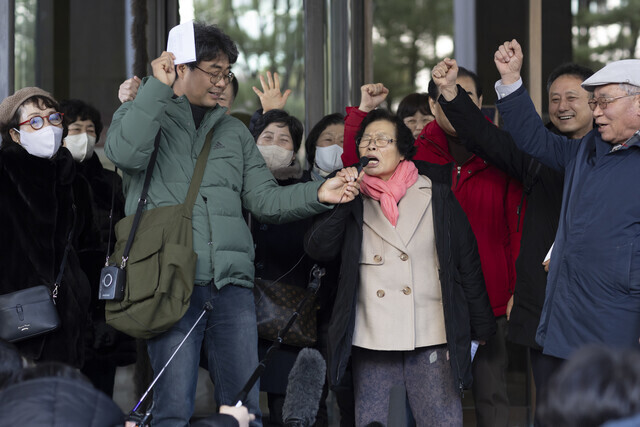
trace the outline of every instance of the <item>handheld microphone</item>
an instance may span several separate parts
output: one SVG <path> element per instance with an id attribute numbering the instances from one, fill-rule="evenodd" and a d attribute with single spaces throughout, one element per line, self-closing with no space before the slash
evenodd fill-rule
<path id="1" fill-rule="evenodd" d="M 285 398 L 282 410 L 282 416 L 285 426 L 292 427 L 308 427 L 313 425 L 318 411 L 326 374 L 326 365 L 324 359 L 317 349 L 305 348 L 300 351 L 297 357 L 296 361 L 289 375 Z"/>
<path id="2" fill-rule="evenodd" d="M 365 156 L 361 156 L 363 157 L 360 157 L 359 161 L 356 167 L 358 175 L 361 173 L 363 168 L 366 167 L 370 160 L 370 158 Z"/>

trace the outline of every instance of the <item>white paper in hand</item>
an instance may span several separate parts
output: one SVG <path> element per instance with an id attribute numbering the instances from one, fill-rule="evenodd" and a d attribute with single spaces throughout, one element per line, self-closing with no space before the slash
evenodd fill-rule
<path id="1" fill-rule="evenodd" d="M 471 343 L 471 360 L 473 361 L 479 345 L 479 341 L 475 340 L 472 340 Z"/>
<path id="2" fill-rule="evenodd" d="M 195 42 L 193 23 L 193 21 L 188 21 L 172 28 L 169 32 L 167 46 L 167 51 L 173 53 L 175 56 L 174 64 L 182 64 L 196 61 Z"/>
<path id="3" fill-rule="evenodd" d="M 544 261 L 542 262 L 546 262 L 549 261 L 553 250 L 554 244 L 552 244 L 552 245 L 545 257 Z"/>

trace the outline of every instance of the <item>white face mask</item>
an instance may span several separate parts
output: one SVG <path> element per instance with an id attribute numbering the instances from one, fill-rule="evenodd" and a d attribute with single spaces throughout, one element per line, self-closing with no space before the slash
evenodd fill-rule
<path id="1" fill-rule="evenodd" d="M 327 147 L 316 147 L 315 161 L 315 165 L 320 169 L 327 172 L 331 172 L 337 169 L 341 169 L 343 166 L 341 158 L 343 151 L 343 147 L 337 144 L 333 144 Z"/>
<path id="2" fill-rule="evenodd" d="M 269 169 L 272 173 L 290 165 L 292 161 L 294 152 L 278 146 L 276 145 L 259 145 L 257 146 L 265 161 Z"/>
<path id="3" fill-rule="evenodd" d="M 89 158 L 93 155 L 96 138 L 95 136 L 88 135 L 87 132 L 75 135 L 68 135 L 64 140 L 64 146 L 69 150 L 76 161 L 81 162 Z"/>
<path id="4" fill-rule="evenodd" d="M 27 132 L 19 131 L 20 135 L 20 144 L 32 155 L 37 157 L 50 159 L 56 154 L 61 145 L 62 139 L 63 129 L 55 126 L 47 126 L 33 132 Z"/>

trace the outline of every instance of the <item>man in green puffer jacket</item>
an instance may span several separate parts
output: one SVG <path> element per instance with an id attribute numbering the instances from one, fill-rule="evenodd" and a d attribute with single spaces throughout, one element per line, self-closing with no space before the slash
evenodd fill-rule
<path id="1" fill-rule="evenodd" d="M 210 154 L 192 217 L 194 249 L 198 256 L 195 287 L 187 314 L 168 331 L 148 341 L 149 356 L 155 373 L 159 372 L 199 315 L 206 301 L 211 301 L 213 308 L 201 321 L 154 387 L 153 426 L 187 425 L 193 412 L 200 348 L 204 344 L 217 404 L 235 405 L 233 400 L 257 365 L 257 335 L 253 296 L 254 254 L 252 238 L 242 216 L 242 208 L 248 209 L 259 221 L 277 223 L 297 220 L 328 210 L 330 203 L 349 202 L 358 194 L 355 168 L 345 170 L 332 180 L 280 187 L 269 171 L 250 133 L 240 121 L 225 114 L 226 108 L 217 105 L 219 97 L 233 78 L 230 65 L 236 61 L 238 53 L 234 42 L 217 27 L 194 24 L 197 62 L 174 66 L 174 54 L 165 52 L 151 63 L 153 75 L 144 79 L 135 99 L 122 105 L 115 113 L 107 137 L 105 153 L 123 172 L 123 184 L 126 197 L 125 213 L 129 215 L 135 212 L 157 132 L 162 131 L 156 164 L 148 192 L 148 208 L 180 204 L 184 201 L 197 159 L 209 130 L 214 129 Z M 261 425 L 256 384 L 244 403 L 256 417 L 255 425 Z"/>

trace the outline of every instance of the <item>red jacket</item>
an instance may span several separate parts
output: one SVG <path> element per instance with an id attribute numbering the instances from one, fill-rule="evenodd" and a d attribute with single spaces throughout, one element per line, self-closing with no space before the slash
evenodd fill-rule
<path id="1" fill-rule="evenodd" d="M 518 208 L 521 204 L 522 188 L 520 182 L 514 180 L 500 170 L 474 155 L 468 161 L 461 165 L 456 164 L 449 151 L 446 135 L 436 122 L 432 121 L 425 127 L 416 141 L 417 152 L 413 159 L 439 164 L 454 163 L 452 190 L 467 216 L 477 241 L 486 286 L 495 317 L 506 314 L 506 305 L 513 292 L 515 281 L 515 263 L 519 250 L 522 226 L 517 224 L 524 216 L 523 210 L 518 216 Z M 344 165 L 352 165 L 358 161 L 355 143 L 355 136 L 366 113 L 355 107 L 348 107 L 345 122 L 344 147 L 342 158 Z"/>

